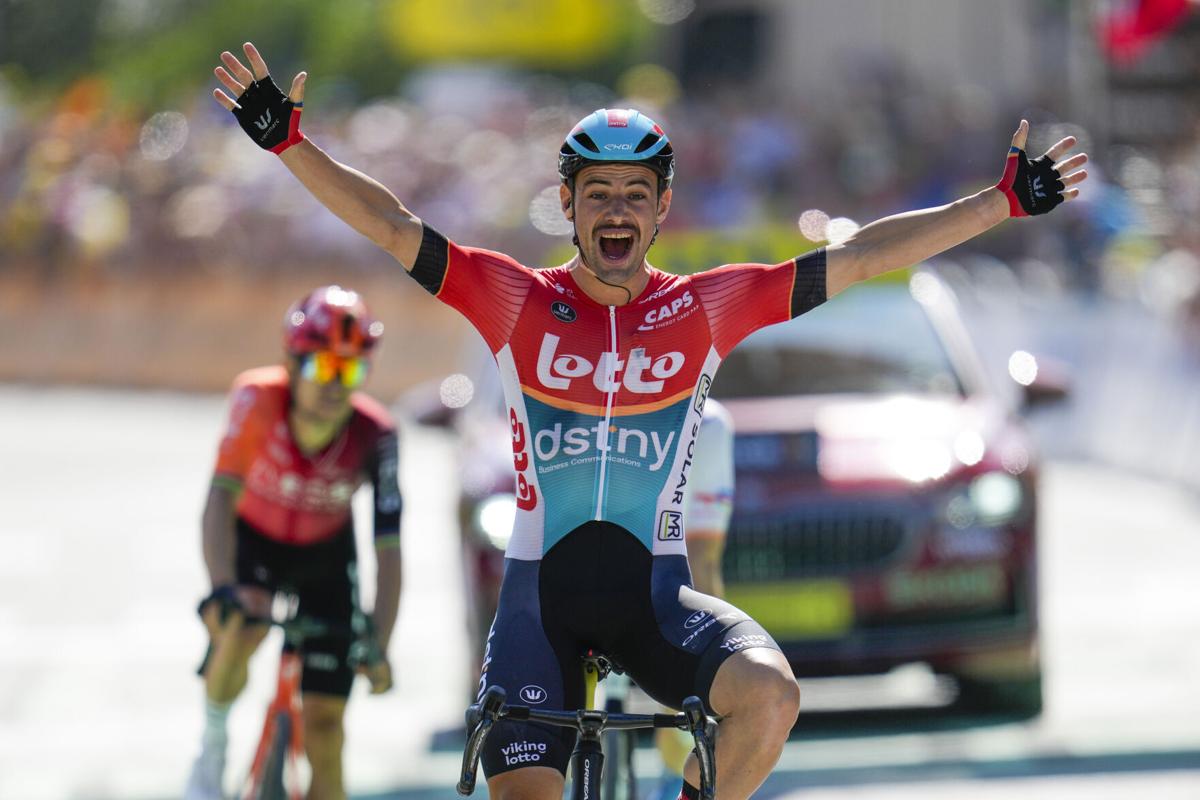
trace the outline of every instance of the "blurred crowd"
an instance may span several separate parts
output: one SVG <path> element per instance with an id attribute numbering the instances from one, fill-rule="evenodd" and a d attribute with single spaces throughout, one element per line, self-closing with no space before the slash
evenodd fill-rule
<path id="1" fill-rule="evenodd" d="M 1023 114 L 1034 123 L 1029 150 L 1039 152 L 1063 134 L 1078 134 L 1085 149 L 1103 145 L 1083 129 L 1036 107 L 1006 108 L 981 88 L 916 80 L 899 63 L 863 63 L 854 75 L 823 98 L 768 97 L 734 86 L 684 93 L 666 70 L 646 64 L 630 72 L 618 89 L 494 67 L 441 68 L 413 74 L 398 93 L 348 108 L 339 104 L 336 82 L 311 75 L 304 130 L 333 156 L 378 178 L 409 207 L 456 240 L 510 252 L 527 263 L 539 264 L 571 235 L 557 209 L 555 153 L 573 123 L 595 107 L 636 103 L 666 126 L 679 154 L 674 207 L 663 237 L 694 229 L 742 230 L 799 219 L 804 211 L 865 222 L 888 213 L 945 202 L 986 186 L 998 176 L 1010 131 Z M 95 273 L 143 272 L 164 278 L 179 270 L 285 270 L 299 262 L 353 264 L 370 271 L 391 268 L 376 249 L 317 205 L 276 160 L 258 151 L 204 87 L 178 97 L 177 106 L 131 115 L 98 77 L 79 80 L 51 101 L 24 104 L 0 77 L 0 269 L 33 271 L 49 279 Z M 1137 294 L 1148 302 L 1182 310 L 1200 303 L 1200 131 L 1192 141 L 1163 153 L 1115 147 L 1096 152 L 1084 196 L 1048 223 L 971 244 L 1019 270 L 1028 264 L 1062 288 Z M 839 234 L 809 225 L 795 232 L 818 241 Z M 1051 109 L 1054 98 L 1030 98 Z"/>

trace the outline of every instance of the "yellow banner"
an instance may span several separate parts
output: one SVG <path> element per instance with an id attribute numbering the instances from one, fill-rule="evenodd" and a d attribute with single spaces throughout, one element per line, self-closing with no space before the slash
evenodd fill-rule
<path id="1" fill-rule="evenodd" d="M 603 2 L 586 2 L 582 0 L 392 0 L 384 12 L 388 37 L 403 58 L 417 60 L 501 59 L 540 65 L 576 65 L 587 64 L 613 52 L 623 43 L 636 15 L 628 0 L 607 0 Z"/>
<path id="2" fill-rule="evenodd" d="M 854 621 L 854 607 L 852 594 L 849 585 L 834 579 L 761 584 L 732 584 L 727 587 L 727 600 L 753 618 L 777 638 L 788 640 L 811 638 L 833 638 L 843 635 L 852 628 Z"/>

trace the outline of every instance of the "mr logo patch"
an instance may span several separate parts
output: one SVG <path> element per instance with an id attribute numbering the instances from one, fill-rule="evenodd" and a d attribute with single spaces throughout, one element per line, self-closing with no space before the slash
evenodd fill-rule
<path id="1" fill-rule="evenodd" d="M 661 541 L 679 541 L 684 539 L 682 520 L 682 513 L 677 511 L 664 510 L 660 515 L 657 538 Z"/>

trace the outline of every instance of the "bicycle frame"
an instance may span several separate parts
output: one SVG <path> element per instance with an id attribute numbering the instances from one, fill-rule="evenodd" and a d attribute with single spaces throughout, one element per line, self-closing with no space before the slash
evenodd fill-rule
<path id="1" fill-rule="evenodd" d="M 301 695 L 301 684 L 304 642 L 313 637 L 343 632 L 354 639 L 349 656 L 351 668 L 383 657 L 371 633 L 369 618 L 358 609 L 358 600 L 354 598 L 355 610 L 349 627 L 295 614 L 296 595 L 281 591 L 273 598 L 273 607 L 286 607 L 286 611 L 262 616 L 243 615 L 243 623 L 278 627 L 283 631 L 285 647 L 282 651 L 275 694 L 268 707 L 262 733 L 241 796 L 242 800 L 302 800 L 304 794 L 300 787 L 299 763 L 305 755 Z M 197 673 L 203 676 L 215 652 L 211 641 Z"/>
<path id="2" fill-rule="evenodd" d="M 605 728 L 606 714 L 595 710 L 595 694 L 598 683 L 607 675 L 608 669 L 605 663 L 590 651 L 583 661 L 583 669 L 585 684 L 585 709 L 577 714 L 579 737 L 571 758 L 572 778 L 575 796 L 588 800 L 600 797 L 600 787 L 605 756 L 602 748 L 601 735 Z"/>
<path id="3" fill-rule="evenodd" d="M 268 770 L 281 726 L 286 726 L 284 751 L 277 755 L 285 760 L 282 766 L 283 786 L 273 787 L 281 799 L 285 790 L 289 800 L 303 800 L 299 785 L 299 761 L 303 754 L 303 724 L 301 714 L 300 680 L 303 662 L 299 653 L 285 650 L 281 656 L 275 696 L 268 707 L 263 730 L 242 796 L 243 800 L 257 800 L 270 791 L 264 782 L 278 779 L 273 768 Z"/>

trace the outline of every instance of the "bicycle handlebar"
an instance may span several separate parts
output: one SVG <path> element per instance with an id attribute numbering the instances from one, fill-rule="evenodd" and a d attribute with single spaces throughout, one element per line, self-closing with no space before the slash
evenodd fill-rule
<path id="1" fill-rule="evenodd" d="M 716 783 L 714 749 L 717 723 L 707 715 L 699 698 L 692 695 L 683 701 L 683 713 L 642 715 L 628 714 L 613 714 L 598 710 L 552 711 L 505 705 L 506 693 L 502 687 L 493 686 L 488 688 L 481 702 L 471 705 L 466 711 L 466 724 L 469 732 L 464 751 L 460 781 L 456 788 L 460 795 L 467 796 L 473 793 L 479 761 L 485 739 L 496 721 L 503 719 L 540 722 L 561 727 L 570 727 L 582 732 L 588 728 L 598 733 L 606 729 L 629 730 L 655 728 L 675 728 L 692 733 L 701 773 L 700 796 L 702 800 L 714 800 Z"/>

